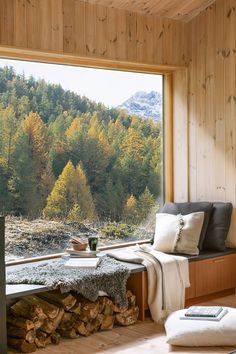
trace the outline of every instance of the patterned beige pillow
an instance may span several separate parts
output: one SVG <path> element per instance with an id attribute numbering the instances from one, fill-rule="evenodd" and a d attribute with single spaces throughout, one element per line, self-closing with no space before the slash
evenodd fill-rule
<path id="1" fill-rule="evenodd" d="M 156 216 L 156 227 L 154 239 L 153 249 L 163 252 L 176 253 L 180 253 L 192 255 L 198 255 L 199 253 L 198 245 L 202 227 L 204 219 L 204 212 L 198 212 L 185 215 L 175 215 L 163 213 L 158 213 Z"/>

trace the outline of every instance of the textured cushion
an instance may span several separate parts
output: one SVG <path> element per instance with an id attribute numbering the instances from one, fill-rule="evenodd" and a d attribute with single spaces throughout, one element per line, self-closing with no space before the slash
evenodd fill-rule
<path id="1" fill-rule="evenodd" d="M 228 312 L 220 321 L 192 320 L 182 320 L 179 318 L 185 314 L 186 310 L 180 310 L 172 313 L 167 319 L 165 323 L 165 326 L 167 338 L 167 343 L 172 345 L 187 346 L 195 347 L 194 346 L 236 346 L 236 308 L 227 308 Z"/>
<path id="2" fill-rule="evenodd" d="M 226 203 L 216 202 L 218 203 L 213 203 L 213 207 L 211 216 L 209 222 L 203 245 L 203 250 L 216 251 L 223 251 L 227 248 L 225 246 L 225 242 L 229 230 L 231 218 L 233 207 L 231 203 Z"/>
<path id="3" fill-rule="evenodd" d="M 161 213 L 167 213 L 175 215 L 180 214 L 184 215 L 192 213 L 204 211 L 204 221 L 203 226 L 201 232 L 199 243 L 199 249 L 202 250 L 202 248 L 207 229 L 213 206 L 213 203 L 205 202 L 187 202 L 183 203 L 166 203 L 163 207 L 161 211 Z"/>
<path id="4" fill-rule="evenodd" d="M 204 212 L 199 212 L 186 215 L 176 215 L 161 213 L 157 213 L 156 218 L 156 227 L 155 232 L 153 249 L 163 252 L 178 253 L 193 255 L 198 255 L 199 251 L 198 247 L 200 235 L 204 219 Z"/>

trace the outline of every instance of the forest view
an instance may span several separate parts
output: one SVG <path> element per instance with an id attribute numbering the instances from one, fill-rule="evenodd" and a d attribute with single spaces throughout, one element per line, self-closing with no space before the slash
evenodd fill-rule
<path id="1" fill-rule="evenodd" d="M 74 226 L 77 234 L 88 235 L 95 232 L 108 241 L 112 239 L 122 241 L 139 238 L 151 237 L 153 230 L 143 234 L 139 224 L 146 226 L 145 222 L 151 213 L 152 221 L 158 207 L 156 202 L 162 195 L 162 127 L 161 120 L 155 121 L 153 119 L 130 114 L 120 108 L 110 108 L 71 91 L 63 89 L 61 85 L 49 83 L 42 79 L 36 79 L 32 76 L 27 78 L 22 74 L 17 74 L 12 67 L 0 67 L 0 213 L 8 216 L 7 230 L 11 233 L 6 243 L 10 248 L 8 253 L 22 256 L 36 254 L 50 253 L 50 242 L 45 244 L 45 250 L 32 246 L 32 251 L 28 250 L 18 243 L 14 245 L 11 229 L 25 229 L 20 223 L 41 220 L 41 225 L 37 227 L 35 239 L 43 236 L 38 234 L 42 228 L 42 224 L 49 223 L 46 235 L 50 234 L 51 244 L 57 244 L 58 231 L 61 225 Z M 22 244 L 30 239 L 30 232 L 26 233 Z M 63 244 L 52 250 L 59 250 L 67 244 Z M 68 236 L 68 230 L 63 232 Z"/>

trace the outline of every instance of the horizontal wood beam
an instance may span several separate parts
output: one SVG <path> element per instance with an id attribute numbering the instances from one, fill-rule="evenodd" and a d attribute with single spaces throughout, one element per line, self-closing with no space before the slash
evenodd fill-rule
<path id="1" fill-rule="evenodd" d="M 84 56 L 80 56 L 68 54 L 59 54 L 55 52 L 51 52 L 32 50 L 7 46 L 0 46 L 0 57 L 4 58 L 43 62 L 58 64 L 63 64 L 81 66 L 107 69 L 126 70 L 124 71 L 143 72 L 150 73 L 163 74 L 172 72 L 181 68 L 187 68 L 184 66 L 160 65 L 146 64 L 142 63 L 127 61 L 114 60 L 95 58 Z"/>

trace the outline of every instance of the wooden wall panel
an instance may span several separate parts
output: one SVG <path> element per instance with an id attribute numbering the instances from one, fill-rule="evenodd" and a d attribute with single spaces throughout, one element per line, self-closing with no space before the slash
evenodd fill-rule
<path id="1" fill-rule="evenodd" d="M 45 51 L 53 51 L 61 53 L 67 53 L 108 59 L 133 61 L 142 63 L 175 65 L 182 66 L 186 65 L 185 24 L 178 21 L 160 18 L 156 15 L 136 14 L 136 13 L 88 3 L 80 0 L 0 0 L 0 45 L 5 45 Z M 176 43 L 180 44 L 177 49 Z"/>
<path id="2" fill-rule="evenodd" d="M 187 91 L 188 83 L 187 70 L 176 70 L 173 75 L 173 148 L 173 157 L 174 193 L 174 202 L 186 202 L 188 199 L 188 187 L 189 189 L 188 180 L 188 106 Z"/>
<path id="3" fill-rule="evenodd" d="M 189 33 L 188 47 L 189 51 L 189 164 L 190 186 L 190 200 L 195 201 L 201 200 L 224 201 L 231 201 L 236 208 L 236 0 L 218 0 L 188 24 L 187 32 Z M 236 213 L 234 209 L 228 244 L 236 247 Z"/>

